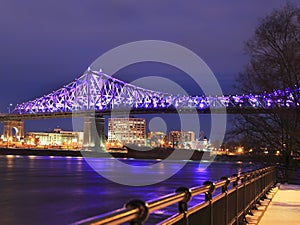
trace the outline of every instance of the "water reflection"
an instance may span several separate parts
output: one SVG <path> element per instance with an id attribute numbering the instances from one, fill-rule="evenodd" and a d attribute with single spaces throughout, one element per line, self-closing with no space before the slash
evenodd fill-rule
<path id="1" fill-rule="evenodd" d="M 35 167 L 34 162 L 35 164 L 35 158 L 38 156 L 30 156 L 32 155 L 28 156 L 29 160 L 29 167 L 30 169 L 34 169 Z"/>
<path id="2" fill-rule="evenodd" d="M 7 161 L 7 168 L 9 169 L 13 168 L 13 162 L 14 156 L 12 155 L 6 155 Z"/>
<path id="3" fill-rule="evenodd" d="M 240 173 L 254 168 L 256 165 L 229 163 L 215 163 L 205 169 L 206 165 L 202 165 L 197 162 L 189 162 L 172 177 L 160 183 L 142 187 L 132 187 L 114 183 L 105 179 L 91 169 L 84 159 L 76 157 L 32 157 L 0 156 L 0 191 L 2 194 L 0 204 L 0 224 L 68 224 L 81 219 L 121 207 L 131 199 L 135 198 L 149 200 L 171 193 L 181 186 L 191 187 L 202 185 L 204 181 L 209 180 L 214 181 L 225 175 L 229 176 L 234 173 Z M 98 168 L 107 172 L 126 178 L 126 174 L 110 159 L 93 159 Z M 153 160 L 128 160 L 122 159 L 127 163 L 135 166 L 130 172 L 134 175 L 139 175 L 146 179 L 150 176 L 158 176 L 161 174 L 146 174 L 142 167 L 158 162 Z M 160 164 L 160 173 L 164 173 L 165 168 L 172 168 L 176 169 L 180 167 L 180 162 L 173 161 Z M 177 210 L 177 206 L 156 212 L 155 216 L 159 217 L 163 216 L 170 215 Z M 203 196 L 196 196 L 190 204 L 195 204 L 203 200 Z"/>
<path id="4" fill-rule="evenodd" d="M 206 171 L 207 169 L 208 164 L 207 166 L 206 163 L 199 163 L 199 165 L 196 169 L 200 172 Z"/>
<path id="5" fill-rule="evenodd" d="M 240 176 L 242 172 L 242 168 L 240 167 L 238 167 L 237 170 L 237 175 Z"/>

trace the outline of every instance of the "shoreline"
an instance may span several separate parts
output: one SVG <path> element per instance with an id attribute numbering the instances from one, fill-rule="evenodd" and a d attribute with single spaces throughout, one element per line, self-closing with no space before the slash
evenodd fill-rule
<path id="1" fill-rule="evenodd" d="M 7 148 L 0 148 L 0 155 L 14 155 L 27 156 L 31 155 L 38 156 L 56 156 L 69 157 L 67 156 L 76 157 L 83 157 L 106 158 L 112 158 L 110 157 L 119 158 L 148 159 L 160 159 L 162 160 L 170 156 L 173 151 L 172 149 L 154 149 L 146 151 L 142 150 L 141 151 L 137 150 L 129 149 L 128 152 L 103 152 L 88 150 L 78 150 L 44 149 L 29 149 Z M 180 150 L 176 158 L 174 157 L 171 159 L 178 160 L 189 160 L 185 158 L 187 151 L 191 150 Z M 195 151 L 190 158 L 190 160 L 198 161 L 202 159 L 203 152 Z"/>
<path id="2" fill-rule="evenodd" d="M 25 156 L 29 155 L 42 156 L 61 156 L 65 157 L 69 156 L 74 157 L 88 157 L 109 158 L 113 157 L 118 158 L 123 158 L 146 159 L 165 159 L 171 154 L 173 150 L 169 149 L 155 149 L 148 151 L 141 151 L 133 150 L 129 149 L 128 153 L 117 153 L 119 152 L 111 153 L 101 152 L 80 150 L 44 149 L 28 149 L 6 148 L 0 148 L 0 155 L 18 155 Z M 258 156 L 240 155 L 216 155 L 213 159 L 213 161 L 228 162 L 238 161 L 243 162 L 255 162 L 271 164 L 280 164 L 281 162 L 278 157 L 263 156 L 257 155 Z M 199 151 L 195 151 L 189 160 L 197 161 L 202 159 L 203 152 Z M 179 154 L 182 151 L 182 154 L 174 160 L 188 160 L 184 157 L 186 152 L 179 150 Z M 187 151 L 191 150 L 186 150 Z"/>
<path id="3" fill-rule="evenodd" d="M 26 149 L 8 148 L 0 148 L 0 155 L 19 155 L 24 156 L 28 155 L 45 156 L 67 156 L 82 157 L 82 155 L 80 151 L 78 150 L 63 150 L 57 149 L 59 150 L 41 149 Z"/>

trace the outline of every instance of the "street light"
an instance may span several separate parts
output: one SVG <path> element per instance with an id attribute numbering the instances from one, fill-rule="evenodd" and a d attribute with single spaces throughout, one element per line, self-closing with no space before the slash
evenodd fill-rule
<path id="1" fill-rule="evenodd" d="M 11 102 L 8 107 L 8 113 L 12 112 L 11 111 L 11 108 L 13 105 Z"/>

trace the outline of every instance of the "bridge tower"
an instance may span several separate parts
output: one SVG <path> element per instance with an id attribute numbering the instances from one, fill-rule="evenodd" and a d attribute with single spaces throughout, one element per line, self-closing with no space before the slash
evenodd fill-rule
<path id="1" fill-rule="evenodd" d="M 21 138 L 24 138 L 24 121 L 18 120 L 6 120 L 8 121 L 4 121 L 4 139 L 6 139 L 6 141 L 11 140 L 14 136 L 19 142 Z M 14 129 L 14 133 L 13 131 Z"/>
<path id="2" fill-rule="evenodd" d="M 105 119 L 103 116 L 95 115 L 86 115 L 84 118 L 84 132 L 83 147 L 86 149 L 104 151 L 105 149 L 105 140 L 104 125 Z"/>

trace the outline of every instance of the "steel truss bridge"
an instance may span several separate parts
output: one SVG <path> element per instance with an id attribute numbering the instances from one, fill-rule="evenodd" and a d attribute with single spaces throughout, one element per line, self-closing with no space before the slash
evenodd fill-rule
<path id="1" fill-rule="evenodd" d="M 132 85 L 101 72 L 89 70 L 79 78 L 59 89 L 49 94 L 21 104 L 18 104 L 14 109 L 11 114 L 0 115 L 0 120 L 17 119 L 60 118 L 76 116 L 80 116 L 86 112 L 92 111 L 104 115 L 108 115 L 113 111 L 114 113 L 123 112 L 127 110 L 134 114 L 169 113 L 191 113 L 196 111 L 199 113 L 224 113 L 225 108 L 228 113 L 266 113 L 272 110 L 276 110 L 299 107 L 300 101 L 300 87 L 287 88 L 283 90 L 275 90 L 271 93 L 267 93 L 240 95 L 206 96 L 194 96 L 174 95 L 146 89 Z"/>
<path id="2" fill-rule="evenodd" d="M 152 90 L 141 88 L 117 79 L 99 71 L 92 71 L 89 69 L 81 77 L 59 89 L 49 94 L 21 104 L 18 104 L 10 114 L 0 114 L 0 122 L 4 121 L 4 136 L 7 141 L 12 137 L 12 129 L 17 130 L 16 137 L 19 139 L 24 137 L 24 120 L 52 118 L 84 117 L 84 142 L 83 144 L 86 149 L 105 149 L 104 122 L 105 120 L 103 115 L 115 114 L 140 114 L 163 113 L 265 113 L 269 113 L 273 110 L 283 110 L 299 107 L 300 101 L 300 87 L 296 86 L 282 90 L 276 90 L 270 93 L 250 94 L 245 95 L 211 96 L 194 96 L 174 95 Z"/>

